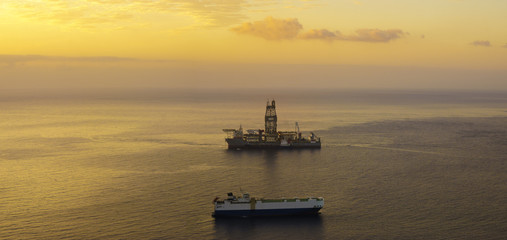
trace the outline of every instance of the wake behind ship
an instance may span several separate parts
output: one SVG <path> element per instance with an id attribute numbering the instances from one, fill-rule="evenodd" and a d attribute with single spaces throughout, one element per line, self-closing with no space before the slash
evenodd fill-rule
<path id="1" fill-rule="evenodd" d="M 249 130 L 244 134 L 242 126 L 238 129 L 223 129 L 228 135 L 225 140 L 228 144 L 228 149 L 258 149 L 281 148 L 321 148 L 321 140 L 312 132 L 310 137 L 303 137 L 299 129 L 298 123 L 296 121 L 296 127 L 295 131 L 277 131 L 277 119 L 275 102 L 274 100 L 270 103 L 269 100 L 266 107 L 265 122 L 265 129 Z"/>

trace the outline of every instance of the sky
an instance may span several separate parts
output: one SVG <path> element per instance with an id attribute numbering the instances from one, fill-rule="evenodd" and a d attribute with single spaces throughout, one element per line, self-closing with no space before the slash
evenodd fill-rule
<path id="1" fill-rule="evenodd" d="M 223 0 L 0 0 L 0 89 L 189 88 L 295 88 L 337 89 L 348 88 L 415 89 L 452 89 L 507 90 L 507 1 L 501 0 Z"/>

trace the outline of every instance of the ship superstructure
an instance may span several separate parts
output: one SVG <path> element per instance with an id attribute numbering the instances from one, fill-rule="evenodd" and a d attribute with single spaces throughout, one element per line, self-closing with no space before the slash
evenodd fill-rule
<path id="1" fill-rule="evenodd" d="M 309 137 L 303 137 L 299 129 L 299 125 L 296 121 L 295 127 L 295 131 L 277 131 L 277 118 L 275 100 L 267 103 L 265 117 L 265 128 L 263 129 L 246 130 L 246 134 L 241 125 L 239 129 L 223 129 L 228 135 L 225 140 L 228 144 L 228 149 L 257 148 L 321 148 L 321 140 L 312 132 Z"/>
<path id="2" fill-rule="evenodd" d="M 250 197 L 249 193 L 246 193 L 239 197 L 236 196 L 232 193 L 228 193 L 228 197 L 225 199 L 215 198 L 214 202 L 214 211 L 212 216 L 217 217 L 241 217 L 264 216 L 277 216 L 300 215 L 316 215 L 324 205 L 324 200 L 322 197 L 314 198 L 316 197 L 300 198 L 277 198 L 271 199 Z"/>

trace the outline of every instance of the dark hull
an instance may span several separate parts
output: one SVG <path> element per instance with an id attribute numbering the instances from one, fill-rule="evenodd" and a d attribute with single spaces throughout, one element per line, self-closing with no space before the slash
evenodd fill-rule
<path id="1" fill-rule="evenodd" d="M 297 209 L 281 209 L 259 210 L 238 210 L 220 211 L 216 211 L 211 215 L 214 217 L 263 217 L 286 216 L 296 216 L 311 215 L 315 215 L 319 214 L 319 210 L 322 208 L 301 208 Z"/>
<path id="2" fill-rule="evenodd" d="M 282 145 L 278 142 L 271 143 L 265 142 L 247 142 L 241 139 L 226 139 L 228 146 L 229 149 L 293 149 L 314 148 L 320 149 L 321 147 L 321 143 L 319 142 L 314 143 L 308 142 L 301 142 L 291 143 L 288 145 Z"/>

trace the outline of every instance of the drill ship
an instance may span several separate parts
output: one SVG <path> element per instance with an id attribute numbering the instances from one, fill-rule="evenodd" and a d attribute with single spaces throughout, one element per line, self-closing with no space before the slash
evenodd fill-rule
<path id="1" fill-rule="evenodd" d="M 314 215 L 318 214 L 320 209 L 324 207 L 324 199 L 321 197 L 316 198 L 312 197 L 304 198 L 280 198 L 268 199 L 251 197 L 248 193 L 243 194 L 243 196 L 238 197 L 231 193 L 228 193 L 228 197 L 225 199 L 215 198 L 213 202 L 214 204 L 214 211 L 212 214 L 213 217 L 247 217 L 270 216 L 281 216 L 304 215 Z"/>
<path id="2" fill-rule="evenodd" d="M 245 134 L 242 127 L 238 129 L 223 129 L 223 131 L 227 133 L 226 141 L 229 149 L 270 149 L 285 148 L 289 149 L 294 148 L 321 148 L 321 140 L 312 131 L 310 137 L 303 137 L 299 129 L 298 123 L 296 121 L 295 131 L 277 131 L 277 119 L 275 101 L 274 99 L 270 104 L 269 99 L 266 106 L 265 121 L 265 129 L 247 130 Z"/>

